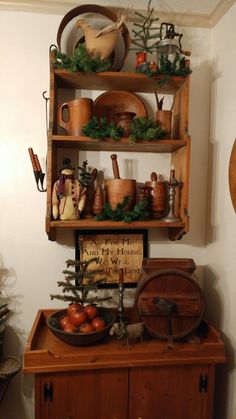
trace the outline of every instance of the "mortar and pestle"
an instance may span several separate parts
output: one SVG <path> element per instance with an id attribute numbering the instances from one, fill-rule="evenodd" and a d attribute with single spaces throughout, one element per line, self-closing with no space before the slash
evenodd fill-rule
<path id="1" fill-rule="evenodd" d="M 155 219 L 161 218 L 166 210 L 167 208 L 167 190 L 165 181 L 158 180 L 158 175 L 154 172 L 152 172 L 150 178 L 152 179 L 149 181 L 145 181 L 145 185 L 152 188 L 150 193 L 151 195 L 151 203 L 150 208 L 152 213 L 152 217 Z"/>
<path id="2" fill-rule="evenodd" d="M 117 207 L 117 204 L 122 203 L 124 197 L 129 196 L 130 200 L 124 210 L 129 210 L 133 208 L 136 202 L 136 180 L 130 179 L 120 179 L 119 169 L 117 161 L 117 157 L 116 153 L 111 155 L 114 179 L 108 179 L 105 181 L 106 197 L 107 200 L 113 210 Z"/>

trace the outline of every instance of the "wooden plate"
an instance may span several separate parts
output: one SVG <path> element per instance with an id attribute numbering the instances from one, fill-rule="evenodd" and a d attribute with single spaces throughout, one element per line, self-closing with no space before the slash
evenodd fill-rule
<path id="1" fill-rule="evenodd" d="M 229 186 L 232 203 L 233 206 L 236 213 L 236 140 L 235 140 L 232 148 L 230 160 L 229 165 Z"/>
<path id="2" fill-rule="evenodd" d="M 134 112 L 138 117 L 143 116 L 147 117 L 147 110 L 145 105 L 141 99 L 137 95 L 127 91 L 110 90 L 98 96 L 94 102 L 94 115 L 98 118 L 105 116 L 109 122 L 116 120 L 116 113 L 125 112 Z"/>

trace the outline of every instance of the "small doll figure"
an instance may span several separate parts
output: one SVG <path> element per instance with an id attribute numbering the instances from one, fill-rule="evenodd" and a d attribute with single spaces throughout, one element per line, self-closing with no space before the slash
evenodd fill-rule
<path id="1" fill-rule="evenodd" d="M 58 180 L 54 184 L 52 194 L 52 214 L 54 219 L 67 220 L 72 220 L 79 219 L 82 211 L 84 207 L 86 198 L 86 188 L 81 186 L 78 180 L 74 177 L 75 169 L 71 165 L 71 160 L 66 157 L 63 161 L 63 166 L 60 170 L 60 175 Z"/>

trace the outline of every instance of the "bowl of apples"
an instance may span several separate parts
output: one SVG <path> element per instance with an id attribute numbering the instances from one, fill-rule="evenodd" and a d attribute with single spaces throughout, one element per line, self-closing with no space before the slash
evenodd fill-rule
<path id="1" fill-rule="evenodd" d="M 104 338 L 108 334 L 110 329 L 116 318 L 115 314 L 110 309 L 96 306 L 92 304 L 83 305 L 79 303 L 72 303 L 65 309 L 57 311 L 48 317 L 47 318 L 47 325 L 53 334 L 58 338 L 66 343 L 71 345 L 82 346 L 91 345 Z"/>

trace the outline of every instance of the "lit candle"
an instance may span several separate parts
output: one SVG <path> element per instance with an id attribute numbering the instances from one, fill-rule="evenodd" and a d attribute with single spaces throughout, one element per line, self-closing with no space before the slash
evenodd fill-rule
<path id="1" fill-rule="evenodd" d="M 120 269 L 119 270 L 119 284 L 123 284 L 124 282 L 124 273 L 122 268 Z"/>
<path id="2" fill-rule="evenodd" d="M 173 165 L 171 166 L 170 177 L 170 183 L 172 183 L 175 178 L 175 170 Z"/>

